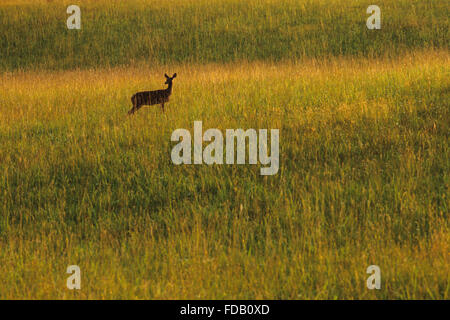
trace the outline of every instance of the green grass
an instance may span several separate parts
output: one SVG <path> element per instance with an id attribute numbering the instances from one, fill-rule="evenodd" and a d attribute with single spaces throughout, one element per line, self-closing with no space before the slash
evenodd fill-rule
<path id="1" fill-rule="evenodd" d="M 115 69 L 100 71 L 33 72 L 2 75 L 0 169 L 1 203 L 0 232 L 1 298 L 394 298 L 448 298 L 449 123 L 449 57 L 447 52 L 426 52 L 391 60 L 344 59 L 282 64 L 244 64 L 197 66 L 178 66 L 173 96 L 163 116 L 158 107 L 144 108 L 134 117 L 126 117 L 130 94 L 140 88 L 158 88 L 163 79 L 153 76 L 162 74 L 164 69 L 149 67 Z M 259 176 L 259 166 L 174 166 L 170 159 L 170 133 L 177 128 L 192 129 L 194 120 L 203 120 L 203 128 L 280 128 L 281 167 L 277 176 Z M 73 293 L 65 288 L 65 267 L 77 263 L 82 269 L 82 290 Z M 375 292 L 365 289 L 365 269 L 372 264 L 380 265 L 382 272 L 382 290 Z"/>
<path id="2" fill-rule="evenodd" d="M 46 1 L 13 1 L 0 6 L 0 70 L 33 69 L 65 69 L 125 65 L 142 62 L 160 64 L 183 63 L 196 63 L 267 60 L 276 61 L 309 57 L 323 57 L 349 55 L 366 57 L 393 56 L 416 49 L 439 48 L 448 49 L 448 27 L 449 7 L 446 1 L 401 0 L 397 1 L 380 0 L 376 3 L 382 10 L 382 29 L 375 31 L 366 29 L 366 10 L 372 1 L 348 1 L 344 0 L 324 1 L 273 0 L 265 1 L 186 0 L 173 2 L 165 0 L 151 1 L 131 0 L 127 1 L 84 1 L 80 4 L 82 19 L 82 30 L 68 30 L 66 26 L 66 7 L 73 3 L 69 1 L 55 1 L 50 4 Z"/>
<path id="3" fill-rule="evenodd" d="M 443 1 L 377 1 L 382 11 L 382 30 L 366 30 L 368 1 L 180 0 L 175 7 L 171 1 L 82 1 L 82 31 L 66 30 L 66 7 L 73 2 L 13 0 L 0 3 L 0 299 L 117 299 L 265 299 L 449 299 L 449 161 L 450 59 L 448 44 L 448 5 Z M 275 176 L 260 176 L 260 165 L 172 165 L 170 133 L 179 128 L 193 129 L 194 120 L 203 120 L 203 128 L 280 129 L 280 170 Z M 158 107 L 144 107 L 133 117 L 126 116 L 133 92 L 163 88 L 163 73 L 177 73 L 173 94 L 163 115 Z M 66 289 L 66 267 L 79 264 L 82 275 L 81 291 Z M 366 268 L 373 263 L 381 268 L 382 290 L 366 289 Z"/>

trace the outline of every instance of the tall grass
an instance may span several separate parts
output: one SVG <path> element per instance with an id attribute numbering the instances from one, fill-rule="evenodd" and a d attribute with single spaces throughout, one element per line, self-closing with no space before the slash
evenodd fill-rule
<path id="1" fill-rule="evenodd" d="M 449 298 L 449 93 L 449 52 L 428 50 L 391 58 L 368 59 L 348 58 L 312 59 L 300 62 L 245 62 L 226 64 L 172 64 L 170 68 L 148 65 L 138 67 L 95 70 L 5 72 L 0 78 L 0 298 L 331 298 Z M 259 166 L 174 166 L 170 159 L 170 133 L 177 128 L 192 129 L 194 120 L 202 120 L 204 128 L 280 128 L 281 165 L 279 174 L 269 177 L 259 176 Z M 142 108 L 135 117 L 127 117 L 131 94 L 138 90 L 162 87 L 163 72 L 177 72 L 173 95 L 164 115 L 157 107 Z M 66 269 L 69 264 L 78 264 L 82 271 L 82 290 L 69 291 L 65 286 Z M 380 265 L 382 272 L 382 290 L 366 289 L 366 267 L 372 264 Z M 75 61 L 62 58 L 61 64 L 70 65 Z"/>
<path id="2" fill-rule="evenodd" d="M 449 7 L 446 1 L 401 0 L 397 1 L 383 0 L 376 1 L 382 11 L 382 29 L 375 31 L 366 29 L 366 9 L 373 2 L 368 0 L 359 1 L 337 0 L 330 1 L 294 0 L 179 0 L 175 1 L 163 0 L 148 1 L 138 0 L 116 1 L 79 1 L 82 17 L 82 30 L 68 30 L 66 26 L 66 9 L 73 1 L 7 1 L 0 4 L 0 70 L 35 69 L 64 69 L 106 67 L 145 62 L 155 64 L 224 62 L 266 60 L 274 61 L 349 55 L 369 58 L 391 56 L 417 49 L 448 49 L 449 30 L 448 25 Z"/>

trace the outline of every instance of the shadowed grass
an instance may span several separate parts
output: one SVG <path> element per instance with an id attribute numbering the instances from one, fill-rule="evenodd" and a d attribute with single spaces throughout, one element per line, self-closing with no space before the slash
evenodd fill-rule
<path id="1" fill-rule="evenodd" d="M 200 63 L 265 60 L 276 61 L 312 57 L 349 56 L 371 57 L 394 56 L 411 50 L 433 48 L 448 49 L 448 29 L 449 5 L 444 1 L 403 0 L 399 1 L 382 0 L 376 1 L 382 12 L 382 30 L 370 30 L 366 29 L 367 8 L 373 2 L 338 0 L 329 1 L 269 0 L 265 1 L 257 0 L 240 1 L 236 0 L 193 0 L 171 1 L 166 0 L 148 1 L 139 0 L 121 1 L 83 1 L 79 4 L 82 14 L 82 30 L 68 30 L 66 26 L 66 9 L 72 1 L 10 1 L 0 4 L 0 70 L 33 69 L 57 69 L 90 68 L 131 64 L 141 62 L 158 64 L 185 63 Z"/>
<path id="2" fill-rule="evenodd" d="M 340 298 L 434 298 L 449 299 L 449 263 L 448 200 L 449 177 L 449 52 L 428 50 L 393 58 L 374 59 L 337 58 L 278 63 L 263 62 L 197 65 L 171 65 L 170 69 L 150 65 L 100 70 L 49 71 L 4 73 L 0 77 L 0 240 L 0 298 L 282 298 L 287 299 Z M 280 128 L 280 171 L 274 177 L 259 176 L 259 166 L 174 166 L 170 159 L 172 131 L 178 128 L 192 129 L 194 120 L 203 120 L 203 128 Z M 164 72 L 177 72 L 173 95 L 164 115 L 158 107 L 144 107 L 134 117 L 127 117 L 131 94 L 139 90 L 162 88 Z M 67 265 L 78 264 L 82 271 L 82 290 L 73 293 L 65 287 Z M 382 272 L 382 290 L 367 291 L 365 269 L 372 264 L 380 265 Z"/>

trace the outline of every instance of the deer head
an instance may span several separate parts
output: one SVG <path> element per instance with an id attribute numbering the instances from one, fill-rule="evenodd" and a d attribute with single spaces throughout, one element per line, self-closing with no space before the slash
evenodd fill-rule
<path id="1" fill-rule="evenodd" d="M 170 77 L 166 74 L 165 73 L 166 80 L 165 84 L 171 85 L 169 84 L 171 84 L 173 80 L 177 75 L 175 72 L 172 77 Z"/>

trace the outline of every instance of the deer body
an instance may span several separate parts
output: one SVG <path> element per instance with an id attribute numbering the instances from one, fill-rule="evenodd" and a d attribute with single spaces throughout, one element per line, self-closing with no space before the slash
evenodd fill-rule
<path id="1" fill-rule="evenodd" d="M 148 91 L 139 92 L 135 94 L 131 97 L 131 101 L 133 105 L 132 109 L 128 112 L 129 116 L 145 105 L 150 105 L 161 104 L 162 111 L 164 112 L 164 104 L 167 103 L 172 92 L 172 81 L 176 76 L 176 72 L 171 78 L 165 74 L 166 80 L 165 84 L 169 85 L 167 88 L 162 90 Z"/>

